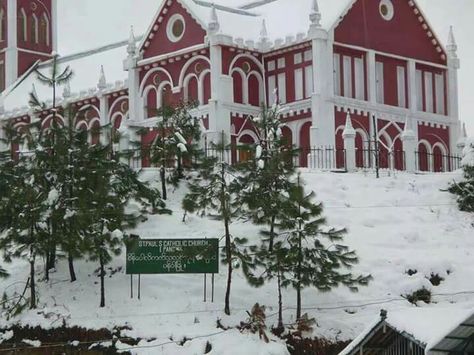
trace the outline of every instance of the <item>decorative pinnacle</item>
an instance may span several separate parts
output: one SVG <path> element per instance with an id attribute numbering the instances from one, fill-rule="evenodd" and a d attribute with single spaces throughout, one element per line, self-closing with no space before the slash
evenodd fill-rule
<path id="1" fill-rule="evenodd" d="M 351 135 L 355 136 L 356 134 L 352 124 L 352 121 L 349 110 L 347 113 L 345 127 L 343 132 L 343 136 L 349 136 Z"/>
<path id="2" fill-rule="evenodd" d="M 128 42 L 127 51 L 127 53 L 131 56 L 135 55 L 136 53 L 136 39 L 134 33 L 133 26 L 131 26 L 130 34 Z"/>
<path id="3" fill-rule="evenodd" d="M 458 48 L 457 45 L 454 35 L 454 33 L 453 26 L 450 26 L 450 30 L 449 31 L 447 47 L 446 47 L 449 53 L 455 54 L 456 53 Z"/>
<path id="4" fill-rule="evenodd" d="M 310 15 L 310 19 L 311 23 L 317 27 L 321 27 L 321 14 L 319 8 L 318 0 L 313 0 L 312 5 L 312 7 Z"/>
<path id="5" fill-rule="evenodd" d="M 101 90 L 104 90 L 107 86 L 107 84 L 104 69 L 103 65 L 101 65 L 99 80 L 97 87 Z"/>
<path id="6" fill-rule="evenodd" d="M 266 22 L 264 18 L 262 22 L 262 27 L 260 33 L 260 37 L 263 41 L 264 40 L 268 39 L 268 33 L 266 25 Z"/>
<path id="7" fill-rule="evenodd" d="M 210 33 L 217 33 L 219 30 L 220 26 L 217 14 L 217 11 L 215 7 L 214 2 L 211 7 L 211 11 L 210 18 L 208 25 L 208 29 Z"/>

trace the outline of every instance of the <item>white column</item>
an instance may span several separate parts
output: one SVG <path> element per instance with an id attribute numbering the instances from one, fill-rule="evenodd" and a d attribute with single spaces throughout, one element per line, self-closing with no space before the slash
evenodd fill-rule
<path id="1" fill-rule="evenodd" d="M 333 68 L 333 41 L 329 33 L 320 26 L 321 14 L 315 1 L 310 15 L 311 25 L 309 31 L 309 36 L 312 40 L 313 62 L 313 83 L 314 91 L 311 97 L 312 111 L 312 125 L 310 133 L 310 138 L 311 146 L 335 146 L 335 118 L 334 103 L 330 100 L 334 97 Z"/>
<path id="2" fill-rule="evenodd" d="M 367 53 L 367 62 L 368 84 L 368 100 L 370 103 L 375 105 L 377 103 L 377 99 L 376 95 L 377 91 L 376 78 L 376 56 L 374 51 L 370 49 Z"/>
<path id="3" fill-rule="evenodd" d="M 414 114 L 417 112 L 417 108 L 418 96 L 416 84 L 416 63 L 414 60 L 410 59 L 408 62 L 408 93 L 409 99 L 408 106 L 410 110 L 411 113 Z"/>
<path id="4" fill-rule="evenodd" d="M 345 130 L 343 131 L 344 147 L 346 155 L 346 170 L 351 172 L 356 170 L 356 148 L 355 144 L 356 132 L 352 125 L 350 114 L 347 114 Z"/>
<path id="5" fill-rule="evenodd" d="M 8 26 L 8 46 L 5 52 L 5 87 L 12 85 L 18 77 L 18 59 L 17 36 L 17 0 L 8 0 L 7 20 Z"/>
<path id="6" fill-rule="evenodd" d="M 232 89 L 232 77 L 223 74 L 222 61 L 222 48 L 220 44 L 220 35 L 208 32 L 210 44 L 211 78 L 211 98 L 209 101 L 209 128 L 207 133 L 208 142 L 220 142 L 222 138 L 222 132 L 224 132 L 227 143 L 229 143 L 231 127 L 230 111 L 223 105 L 232 101 L 233 90 Z"/>
<path id="7" fill-rule="evenodd" d="M 459 111 L 458 88 L 458 71 L 460 68 L 460 61 L 457 54 L 458 47 L 454 35 L 453 28 L 451 27 L 449 32 L 448 41 L 446 47 L 447 53 L 448 75 L 447 91 L 448 93 L 448 115 L 453 123 L 450 127 L 450 151 L 453 152 L 456 150 L 456 143 L 458 142 L 461 129 L 461 124 L 459 120 Z"/>
<path id="8" fill-rule="evenodd" d="M 58 0 L 52 0 L 51 19 L 52 40 L 52 50 L 57 53 L 58 49 L 58 23 L 57 6 Z"/>
<path id="9" fill-rule="evenodd" d="M 401 134 L 401 139 L 403 144 L 403 148 L 405 155 L 405 159 L 406 171 L 412 173 L 416 171 L 416 138 L 414 132 L 411 130 L 406 130 Z"/>
<path id="10" fill-rule="evenodd" d="M 111 132 L 111 127 L 107 128 L 109 129 L 104 129 L 104 127 L 108 125 L 110 123 L 108 117 L 109 110 L 108 99 L 106 95 L 102 93 L 99 97 L 100 105 L 100 122 L 101 130 L 100 134 L 101 144 L 106 145 L 110 144 Z"/>

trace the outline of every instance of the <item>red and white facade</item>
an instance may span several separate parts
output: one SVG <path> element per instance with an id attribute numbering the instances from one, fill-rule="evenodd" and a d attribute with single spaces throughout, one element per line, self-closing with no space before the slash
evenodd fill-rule
<path id="1" fill-rule="evenodd" d="M 148 30 L 139 43 L 131 33 L 128 43 L 116 44 L 114 48 L 122 48 L 124 81 L 108 84 L 107 64 L 98 62 L 96 70 L 105 65 L 94 89 L 74 88 L 81 94 L 73 96 L 67 87 L 60 102 L 87 106 L 89 113 L 84 122 L 77 122 L 78 129 L 90 129 L 97 125 L 112 124 L 113 128 L 129 133 L 121 143 L 123 150 L 127 147 L 127 139 L 136 140 L 134 129 L 148 127 L 150 132 L 141 138 L 143 146 L 150 145 L 158 133 L 154 128 L 159 118 L 154 115 L 163 102 L 198 101 L 200 106 L 192 113 L 201 119 L 203 130 L 210 141 L 220 140 L 223 131 L 231 143 L 240 144 L 258 143 L 258 138 L 250 118 L 259 114 L 261 103 L 272 104 L 276 98 L 289 108 L 284 115 L 283 134 L 297 147 L 331 147 L 346 151 L 346 167 L 350 170 L 364 164 L 365 152 L 374 136 L 378 137 L 379 149 L 388 152 L 405 151 L 405 166 L 397 166 L 396 162 L 386 162 L 386 167 L 443 171 L 448 163 L 431 158 L 417 162 L 415 151 L 431 153 L 433 157 L 457 154 L 463 145 L 463 134 L 458 112 L 457 47 L 451 30 L 446 47 L 439 40 L 415 0 L 337 0 L 337 6 L 333 0 L 280 0 L 256 1 L 250 4 L 245 0 L 215 1 L 215 5 L 199 0 L 163 0 Z M 56 40 L 56 0 L 2 0 L 1 10 L 9 16 L 2 19 L 2 39 L 0 61 L 4 66 L 3 79 L 7 88 L 26 72 L 37 59 L 45 61 L 54 51 Z M 40 3 L 47 11 L 49 42 L 29 44 L 18 41 L 25 29 L 19 29 L 25 11 L 27 19 L 43 16 L 24 3 Z M 23 123 L 31 119 L 29 110 L 4 107 L 3 119 Z M 5 106 L 19 94 L 18 90 L 6 90 L 1 103 Z M 301 165 L 310 165 L 313 159 L 309 156 L 300 158 Z M 47 124 L 49 114 L 46 110 L 39 118 Z M 26 32 L 31 35 L 36 30 L 28 28 Z M 144 159 L 142 163 L 145 168 L 148 162 Z"/>

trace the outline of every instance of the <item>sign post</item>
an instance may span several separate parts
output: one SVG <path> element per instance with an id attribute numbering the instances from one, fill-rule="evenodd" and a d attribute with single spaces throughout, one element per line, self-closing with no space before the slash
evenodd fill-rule
<path id="1" fill-rule="evenodd" d="M 131 275 L 131 296 L 133 299 L 133 275 L 138 275 L 138 298 L 140 300 L 141 274 L 203 274 L 204 278 L 204 302 L 206 302 L 207 280 L 207 274 L 212 274 L 212 302 L 214 298 L 214 274 L 219 272 L 219 239 L 155 239 L 151 240 L 137 239 L 133 239 L 127 244 L 126 261 L 126 274 Z"/>

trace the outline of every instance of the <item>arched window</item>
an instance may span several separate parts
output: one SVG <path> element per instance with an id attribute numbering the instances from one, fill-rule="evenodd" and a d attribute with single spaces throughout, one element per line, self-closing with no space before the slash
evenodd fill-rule
<path id="1" fill-rule="evenodd" d="M 49 30 L 49 20 L 46 13 L 43 13 L 40 20 L 39 29 L 39 42 L 48 46 L 50 45 Z"/>
<path id="2" fill-rule="evenodd" d="M 5 38 L 5 30 L 4 26 L 5 22 L 4 15 L 4 11 L 2 7 L 0 10 L 0 41 L 3 41 Z"/>
<path id="3" fill-rule="evenodd" d="M 38 43 L 39 25 L 37 16 L 34 13 L 31 18 L 31 23 L 30 27 L 31 33 L 31 41 L 36 44 Z"/>
<path id="4" fill-rule="evenodd" d="M 27 40 L 27 17 L 24 9 L 22 8 L 21 7 L 18 17 L 18 37 L 20 41 L 26 42 Z"/>

